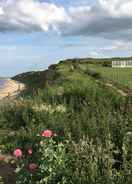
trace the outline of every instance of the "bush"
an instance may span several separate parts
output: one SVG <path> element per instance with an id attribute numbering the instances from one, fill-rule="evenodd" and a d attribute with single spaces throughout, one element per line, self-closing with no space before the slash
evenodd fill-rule
<path id="1" fill-rule="evenodd" d="M 63 184 L 68 183 L 67 172 L 70 172 L 68 165 L 69 160 L 68 157 L 65 144 L 60 137 L 54 133 L 49 130 L 47 130 L 37 136 L 37 140 L 35 143 L 36 148 L 28 150 L 25 153 L 18 161 L 19 162 L 18 166 L 16 170 L 17 176 L 17 184 L 30 184 L 28 183 L 34 184 L 32 183 L 39 184 Z M 16 157 L 18 156 L 17 154 Z"/>
<path id="2" fill-rule="evenodd" d="M 84 72 L 87 74 L 91 76 L 96 79 L 101 79 L 102 78 L 100 74 L 100 73 L 97 72 L 93 70 L 88 69 Z"/>
<path id="3" fill-rule="evenodd" d="M 64 139 L 63 137 L 54 133 L 50 130 L 46 130 L 40 134 L 36 136 L 36 140 L 34 143 L 34 147 L 24 148 L 17 148 L 14 153 L 18 160 L 18 165 L 16 170 L 17 176 L 17 184 L 70 184 L 80 184 L 84 183 L 97 184 L 97 183 L 102 184 L 128 184 L 131 180 L 131 176 L 132 170 L 130 162 L 131 158 L 129 155 L 130 154 L 128 146 L 128 135 L 130 140 L 131 134 L 127 132 L 127 137 L 124 139 L 123 154 L 124 161 L 122 162 L 121 167 L 116 168 L 115 165 L 116 161 L 121 161 L 114 159 L 113 154 L 117 152 L 114 147 L 114 145 L 109 138 L 105 145 L 99 141 L 95 143 L 94 140 L 87 137 L 83 137 L 78 143 L 76 143 L 70 139 L 72 138 L 69 135 L 69 140 Z"/>

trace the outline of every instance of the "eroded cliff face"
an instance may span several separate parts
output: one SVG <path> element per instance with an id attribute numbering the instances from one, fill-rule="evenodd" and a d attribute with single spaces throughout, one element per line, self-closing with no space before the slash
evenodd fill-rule
<path id="1" fill-rule="evenodd" d="M 23 83 L 27 86 L 27 90 L 30 89 L 30 91 L 35 90 L 39 89 L 38 88 L 42 89 L 48 84 L 53 84 L 55 79 L 56 79 L 56 70 L 55 66 L 51 65 L 47 70 L 41 71 L 33 71 L 25 73 L 20 74 L 13 77 L 12 79 Z"/>

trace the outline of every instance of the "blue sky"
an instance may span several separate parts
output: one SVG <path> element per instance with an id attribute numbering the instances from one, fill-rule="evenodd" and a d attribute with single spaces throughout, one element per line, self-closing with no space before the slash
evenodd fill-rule
<path id="1" fill-rule="evenodd" d="M 128 21 L 128 23 L 132 22 L 131 18 L 132 14 L 127 15 L 124 9 L 127 4 L 122 4 L 122 8 L 120 11 L 116 9 L 117 1 L 111 0 L 113 6 L 113 10 L 110 4 L 104 0 L 95 1 L 91 0 L 83 0 L 85 1 L 77 0 L 46 0 L 41 1 L 35 0 L 38 4 L 34 4 L 34 0 L 6 0 L 10 3 L 5 5 L 5 1 L 1 4 L 2 10 L 0 16 L 0 76 L 12 76 L 18 73 L 34 70 L 39 70 L 46 69 L 50 64 L 55 63 L 62 59 L 80 57 L 100 57 L 123 56 L 131 56 L 132 54 L 131 48 L 132 44 L 130 39 L 131 35 L 131 28 L 130 26 L 124 30 L 123 28 L 122 21 Z M 25 9 L 26 5 L 26 1 L 30 4 L 32 2 L 33 8 L 29 6 L 29 9 Z M 43 11 L 47 13 L 46 24 L 44 19 L 39 19 L 44 16 Z M 47 7 L 54 5 L 55 12 L 54 13 Z M 18 1 L 23 2 L 22 6 L 19 6 Z M 122 0 L 118 0 L 121 6 Z M 18 15 L 23 17 L 17 19 Z M 106 17 L 104 12 L 109 14 Z M 108 29 L 106 29 L 107 26 L 112 26 Z M 53 18 L 49 20 L 48 18 L 53 16 Z M 127 27 L 127 23 L 123 26 Z M 130 0 L 125 1 L 130 3 Z M 43 3 L 48 3 L 43 6 Z M 111 21 L 109 21 L 111 17 Z"/>

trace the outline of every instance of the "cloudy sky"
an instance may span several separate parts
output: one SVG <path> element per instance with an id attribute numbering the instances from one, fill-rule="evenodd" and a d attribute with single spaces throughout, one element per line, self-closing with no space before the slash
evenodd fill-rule
<path id="1" fill-rule="evenodd" d="M 0 75 L 9 76 L 25 71 L 43 69 L 47 68 L 51 63 L 55 63 L 59 60 L 67 58 L 82 57 L 100 57 L 123 56 L 132 56 L 132 0 L 0 0 Z"/>

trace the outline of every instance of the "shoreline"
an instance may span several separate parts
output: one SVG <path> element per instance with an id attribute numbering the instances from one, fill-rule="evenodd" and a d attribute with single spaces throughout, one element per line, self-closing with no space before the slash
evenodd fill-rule
<path id="1" fill-rule="evenodd" d="M 0 89 L 0 100 L 4 100 L 2 99 L 9 97 L 14 97 L 18 95 L 19 93 L 25 89 L 25 84 L 19 82 L 11 79 L 7 79 L 3 87 L 3 88 Z"/>

